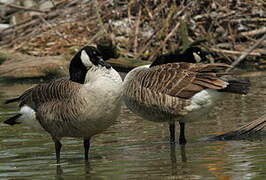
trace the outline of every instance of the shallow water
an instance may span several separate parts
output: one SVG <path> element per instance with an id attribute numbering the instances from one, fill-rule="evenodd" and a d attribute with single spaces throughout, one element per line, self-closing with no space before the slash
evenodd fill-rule
<path id="1" fill-rule="evenodd" d="M 200 138 L 231 130 L 262 115 L 265 111 L 266 89 L 266 77 L 251 77 L 252 87 L 248 96 L 230 95 L 226 95 L 209 114 L 188 124 L 186 128 L 186 133 L 188 144 L 184 147 L 176 146 L 176 148 L 171 148 L 168 143 L 169 134 L 167 124 L 163 124 L 146 121 L 134 115 L 125 106 L 116 124 L 111 127 L 105 132 L 93 138 L 90 154 L 90 159 L 89 163 L 85 163 L 83 159 L 83 144 L 81 140 L 67 138 L 62 141 L 63 147 L 61 153 L 61 167 L 55 166 L 55 160 L 54 145 L 49 136 L 33 131 L 27 127 L 22 125 L 13 126 L 13 127 L 0 123 L 0 179 L 121 179 L 218 179 L 227 180 L 232 179 L 236 180 L 249 179 L 266 179 L 266 145 L 264 141 L 238 141 L 216 142 L 205 142 L 199 141 Z M 17 110 L 15 104 L 11 105 L 3 105 L 3 101 L 9 97 L 13 97 L 17 95 L 33 85 L 32 83 L 12 83 L 8 84 L 0 84 L 0 120 L 1 122 Z"/>

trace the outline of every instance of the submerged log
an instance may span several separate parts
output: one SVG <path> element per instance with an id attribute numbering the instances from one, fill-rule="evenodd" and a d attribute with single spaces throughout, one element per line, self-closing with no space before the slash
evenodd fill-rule
<path id="1" fill-rule="evenodd" d="M 245 125 L 240 127 L 235 130 L 216 136 L 210 137 L 204 140 L 211 141 L 216 141 L 235 140 L 249 140 L 264 139 L 266 136 L 266 114 L 261 117 Z"/>

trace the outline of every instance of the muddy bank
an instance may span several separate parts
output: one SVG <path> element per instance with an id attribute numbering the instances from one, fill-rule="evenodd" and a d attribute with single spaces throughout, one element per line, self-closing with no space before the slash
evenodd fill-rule
<path id="1" fill-rule="evenodd" d="M 72 57 L 70 56 L 52 56 L 38 57 L 27 55 L 17 52 L 10 50 L 4 49 L 0 49 L 0 79 L 9 79 L 42 78 L 52 78 L 57 77 L 64 76 L 68 74 L 68 66 L 70 61 Z M 123 72 L 127 72 L 133 68 L 140 65 L 147 64 L 149 62 L 144 61 L 127 58 L 128 59 L 122 58 L 115 59 L 111 59 L 107 61 L 118 71 Z"/>
<path id="2" fill-rule="evenodd" d="M 36 77 L 57 76 L 66 74 L 67 70 L 68 62 L 63 56 L 54 56 L 36 57 L 23 54 L 9 50 L 5 49 L 1 49 L 0 52 L 0 77 L 3 78 L 32 78 Z"/>

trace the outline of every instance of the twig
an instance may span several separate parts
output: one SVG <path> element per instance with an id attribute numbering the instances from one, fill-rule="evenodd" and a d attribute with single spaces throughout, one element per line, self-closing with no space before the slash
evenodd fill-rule
<path id="1" fill-rule="evenodd" d="M 9 34 L 11 34 L 18 31 L 19 30 L 23 29 L 27 29 L 26 27 L 38 25 L 37 24 L 41 21 L 37 19 L 33 19 L 35 20 L 27 21 L 25 24 L 25 22 L 23 23 L 18 26 L 13 26 L 13 28 L 6 32 L 3 31 L 1 32 L 0 33 L 1 36 L 8 36 L 6 35 L 12 36 Z M 9 44 L 11 40 L 13 42 L 10 44 L 13 44 L 17 42 L 16 40 L 18 40 L 19 40 L 21 39 L 17 37 L 15 41 L 14 39 L 11 38 L 7 39 L 6 39 L 2 41 L 0 41 L 0 45 L 1 45 L 7 44 L 6 48 L 7 47 L 9 46 L 8 42 Z M 23 37 L 24 39 L 24 36 L 20 36 Z M 25 30 L 24 31 L 25 33 Z"/>
<path id="2" fill-rule="evenodd" d="M 1 35 L 6 35 L 14 31 L 15 27 L 17 32 L 19 30 L 25 28 L 28 26 L 32 26 L 35 25 L 39 23 L 41 18 L 38 19 L 33 19 L 21 22 L 21 23 L 16 24 L 4 29 L 1 32 L 0 30 Z M 51 18 L 52 16 L 52 18 L 59 15 L 60 14 L 62 14 L 62 11 L 60 10 L 56 10 L 58 11 L 52 11 L 47 14 L 43 15 L 43 19 Z"/>
<path id="3" fill-rule="evenodd" d="M 159 31 L 155 31 L 145 42 L 144 44 L 146 44 L 144 46 L 138 53 L 135 57 L 135 59 L 137 59 L 145 52 L 148 47 L 149 45 L 150 47 L 150 43 L 151 44 L 153 39 L 158 32 Z"/>
<path id="4" fill-rule="evenodd" d="M 141 16 L 142 10 L 141 12 L 141 8 L 139 8 L 138 17 L 137 18 L 135 32 L 134 45 L 133 49 L 134 47 L 134 54 L 136 55 L 137 54 L 138 40 L 139 28 Z"/>
<path id="5" fill-rule="evenodd" d="M 0 5 L 2 5 L 17 9 L 19 9 L 27 11 L 32 11 L 42 13 L 46 13 L 49 11 L 46 11 L 38 9 L 30 8 L 26 8 L 22 6 L 15 5 L 13 4 L 0 2 Z"/>
<path id="6" fill-rule="evenodd" d="M 0 32 L 1 33 L 2 33 L 9 30 L 10 29 L 12 29 L 16 27 L 26 23 L 32 20 L 26 20 L 28 21 L 24 21 L 13 25 L 6 28 L 1 31 Z"/>
<path id="7" fill-rule="evenodd" d="M 103 29 L 106 34 L 107 32 L 107 31 L 104 25 L 104 23 L 101 16 L 100 11 L 101 11 L 100 6 L 98 2 L 98 0 L 93 1 L 95 2 L 95 6 L 97 18 L 99 23 L 100 24 L 102 29 Z"/>
<path id="8" fill-rule="evenodd" d="M 180 22 L 177 22 L 175 26 L 172 30 L 166 37 L 163 42 L 155 52 L 156 54 L 151 55 L 148 60 L 150 61 L 157 53 L 165 44 L 167 41 L 174 33 L 178 28 L 180 24 Z"/>
<path id="9" fill-rule="evenodd" d="M 223 49 L 211 48 L 210 50 L 214 52 L 226 54 L 233 55 L 240 55 L 244 53 L 240 51 L 227 50 Z M 262 54 L 255 52 L 251 53 L 247 54 L 249 55 L 254 56 L 259 56 Z"/>
<path id="10" fill-rule="evenodd" d="M 166 42 L 174 33 L 178 28 L 180 24 L 180 22 L 178 22 L 172 30 L 166 37 L 163 42 L 166 43 Z"/>
<path id="11" fill-rule="evenodd" d="M 178 29 L 180 25 L 180 22 L 177 22 L 175 26 L 171 31 L 166 37 L 162 43 L 160 45 L 148 59 L 148 61 L 151 61 L 157 53 L 159 53 L 160 50 L 166 43 L 171 37 Z M 193 2 L 189 2 L 186 6 L 181 9 L 177 14 L 176 12 L 176 8 L 178 7 L 172 6 L 174 10 L 172 11 L 176 13 L 174 13 L 172 18 L 183 13 L 183 11 L 185 11 L 192 3 Z M 169 17 L 171 16 L 167 17 L 168 21 L 166 19 L 166 22 L 170 21 L 171 17 Z"/>
<path id="12" fill-rule="evenodd" d="M 262 22 L 260 23 L 266 22 L 266 18 L 241 18 L 239 19 L 228 19 L 224 20 L 227 21 L 237 23 L 245 23 L 243 22 L 248 23 L 258 23 Z"/>
<path id="13" fill-rule="evenodd" d="M 131 0 L 128 2 L 127 11 L 128 19 L 131 20 L 132 19 L 131 10 L 132 5 L 135 3 L 135 0 Z"/>
<path id="14" fill-rule="evenodd" d="M 97 39 L 105 34 L 105 31 L 102 29 L 100 29 L 96 34 L 89 39 L 87 44 L 91 44 L 95 39 Z"/>
<path id="15" fill-rule="evenodd" d="M 152 13 L 146 5 L 147 4 L 143 4 L 144 7 L 147 12 L 148 17 L 152 20 L 154 19 L 154 17 Z"/>
<path id="16" fill-rule="evenodd" d="M 52 4 L 54 8 L 56 6 L 56 2 L 55 4 L 54 0 L 49 0 Z"/>
<path id="17" fill-rule="evenodd" d="M 226 70 L 226 72 L 229 72 L 231 70 L 237 65 L 244 59 L 257 47 L 266 39 L 266 34 L 264 34 L 264 36 L 260 39 L 252 46 L 243 53 L 236 61 L 231 64 L 232 67 L 231 67 Z"/>
<path id="18" fill-rule="evenodd" d="M 266 27 L 262 27 L 262 28 L 249 31 L 242 32 L 236 35 L 231 35 L 227 37 L 232 38 L 239 38 L 244 37 L 249 38 L 246 36 L 255 36 L 260 35 L 266 33 Z"/>
<path id="19" fill-rule="evenodd" d="M 52 28 L 54 27 L 41 16 L 37 16 L 45 23 L 52 29 L 53 29 L 56 34 L 60 37 L 65 40 L 69 43 L 71 43 L 71 41 L 65 38 L 63 34 L 58 31 Z"/>
<path id="20" fill-rule="evenodd" d="M 239 34 L 242 36 L 252 36 L 266 33 L 266 27 L 262 27 L 262 28 L 250 31 L 246 32 L 243 32 Z"/>

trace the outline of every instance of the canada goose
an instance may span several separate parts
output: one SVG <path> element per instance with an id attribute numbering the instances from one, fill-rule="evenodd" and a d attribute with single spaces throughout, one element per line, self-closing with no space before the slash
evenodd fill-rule
<path id="1" fill-rule="evenodd" d="M 207 61 L 206 55 L 208 54 L 198 47 L 191 47 L 187 49 L 182 53 L 181 53 L 177 50 L 174 51 L 176 52 L 172 52 L 168 53 L 159 55 L 157 57 L 149 67 L 152 67 L 158 65 L 170 63 L 179 62 L 196 63 L 203 62 Z"/>
<path id="2" fill-rule="evenodd" d="M 199 48 L 191 47 L 182 54 L 178 55 L 173 59 L 166 56 L 157 58 L 155 62 L 150 65 L 146 65 L 135 68 L 126 75 L 123 86 L 123 98 L 125 103 L 130 110 L 147 120 L 158 122 L 169 122 L 170 138 L 170 142 L 175 144 L 175 121 L 179 121 L 180 129 L 179 144 L 186 144 L 185 133 L 185 123 L 190 119 L 195 119 L 200 115 L 206 113 L 208 110 L 218 98 L 221 93 L 218 91 L 230 92 L 242 94 L 246 94 L 249 86 L 249 83 L 245 81 L 233 80 L 227 80 L 221 77 L 224 73 L 218 73 L 217 70 L 222 70 L 231 66 L 222 63 L 204 64 L 195 63 L 206 56 Z"/>
<path id="3" fill-rule="evenodd" d="M 6 103 L 19 102 L 20 111 L 14 116 L 3 122 L 7 124 L 12 125 L 23 123 L 37 129 L 44 130 L 50 134 L 55 144 L 55 147 L 57 163 L 60 163 L 60 154 L 61 146 L 60 139 L 63 137 L 80 137 L 84 139 L 85 159 L 88 160 L 88 155 L 90 144 L 90 139 L 92 136 L 101 132 L 110 126 L 118 116 L 120 112 L 121 102 L 122 80 L 119 74 L 107 63 L 102 60 L 102 56 L 96 48 L 91 46 L 86 46 L 77 53 L 71 61 L 69 68 L 70 79 L 59 79 L 46 84 L 41 84 L 27 90 L 19 97 L 7 100 Z"/>
<path id="4" fill-rule="evenodd" d="M 258 139 L 260 140 L 265 139 L 266 135 L 266 114 L 264 114 L 264 115 L 234 130 L 218 135 L 211 137 L 203 138 L 203 140 L 208 141 L 218 141 L 237 140 L 254 140 Z"/>

